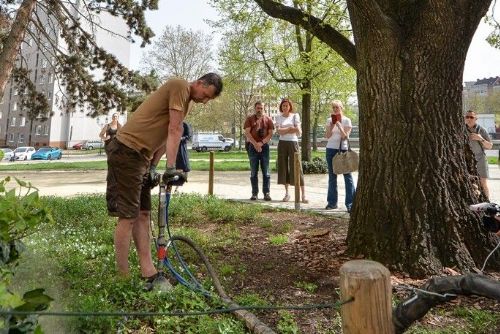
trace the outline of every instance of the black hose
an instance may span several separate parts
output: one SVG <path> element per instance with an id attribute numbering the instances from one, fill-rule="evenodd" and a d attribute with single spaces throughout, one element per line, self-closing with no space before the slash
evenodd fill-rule
<path id="1" fill-rule="evenodd" d="M 207 269 L 208 273 L 212 279 L 215 288 L 222 300 L 224 302 L 231 308 L 237 308 L 241 305 L 236 304 L 226 293 L 216 273 L 208 259 L 201 249 L 190 239 L 183 236 L 175 235 L 170 238 L 173 241 L 181 241 L 187 244 L 195 251 L 202 261 Z M 265 324 L 258 319 L 254 314 L 245 310 L 236 310 L 234 312 L 238 318 L 244 321 L 248 329 L 254 333 L 259 334 L 275 334 L 275 332 Z"/>
<path id="2" fill-rule="evenodd" d="M 437 305 L 453 299 L 458 295 L 477 295 L 500 301 L 500 282 L 491 279 L 483 275 L 471 274 L 466 275 L 443 277 L 437 277 L 430 279 L 416 295 L 405 300 L 396 307 L 393 312 L 393 322 L 395 327 L 396 333 L 402 333 L 415 321 L 421 318 L 433 307 Z"/>

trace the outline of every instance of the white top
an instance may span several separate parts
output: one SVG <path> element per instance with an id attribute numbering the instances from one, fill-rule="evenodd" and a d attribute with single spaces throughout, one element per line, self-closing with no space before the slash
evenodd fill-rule
<path id="1" fill-rule="evenodd" d="M 327 143 L 326 148 L 335 149 L 339 149 L 340 142 L 341 138 L 341 133 L 337 125 L 332 130 L 332 134 Z M 352 125 L 351 120 L 347 117 L 343 115 L 342 116 L 341 123 L 344 128 L 348 127 L 352 127 Z M 347 141 L 343 139 L 341 149 L 343 150 L 347 150 L 348 146 L 347 145 Z M 326 127 L 330 127 L 332 123 L 331 117 L 330 116 L 327 120 Z"/>
<path id="2" fill-rule="evenodd" d="M 281 114 L 276 116 L 275 121 L 276 119 L 276 123 L 275 125 L 277 130 L 281 128 L 295 127 L 300 127 L 300 115 L 296 113 L 290 113 L 288 117 L 285 117 Z M 287 141 L 291 141 L 298 142 L 298 138 L 297 133 L 289 133 L 287 134 L 281 135 L 279 136 L 279 140 Z"/>

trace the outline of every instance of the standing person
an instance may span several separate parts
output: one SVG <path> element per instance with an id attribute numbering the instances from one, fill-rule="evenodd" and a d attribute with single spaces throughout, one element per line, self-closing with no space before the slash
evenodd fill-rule
<path id="1" fill-rule="evenodd" d="M 255 113 L 247 118 L 245 121 L 244 126 L 246 138 L 246 147 L 250 163 L 251 173 L 250 179 L 252 188 L 252 193 L 251 200 L 257 200 L 259 190 L 258 183 L 258 178 L 259 162 L 262 170 L 264 201 L 271 201 L 270 192 L 270 178 L 269 163 L 270 157 L 269 146 L 269 142 L 273 134 L 274 126 L 272 119 L 264 114 L 264 106 L 262 102 L 257 101 L 254 106 Z"/>
<path id="2" fill-rule="evenodd" d="M 286 202 L 290 200 L 289 189 L 289 184 L 295 184 L 294 171 L 294 154 L 299 151 L 298 138 L 301 134 L 301 126 L 300 116 L 293 112 L 293 105 L 289 99 L 283 99 L 280 104 L 279 108 L 281 115 L 276 116 L 276 130 L 279 135 L 277 164 L 278 180 L 278 184 L 284 185 L 285 189 L 285 195 L 282 201 Z M 305 196 L 304 178 L 301 170 L 300 177 L 300 183 L 302 198 L 302 203 L 309 203 Z"/>
<path id="3" fill-rule="evenodd" d="M 352 129 L 352 125 L 351 120 L 343 115 L 343 103 L 337 99 L 332 102 L 332 113 L 326 124 L 326 131 L 325 135 L 328 140 L 326 147 L 326 158 L 329 175 L 328 184 L 327 205 L 325 209 L 329 210 L 338 208 L 337 174 L 333 173 L 332 159 L 339 151 L 340 146 L 340 152 L 345 152 L 348 148 L 347 140 Z M 348 212 L 351 212 L 353 202 L 355 193 L 355 188 L 353 178 L 351 173 L 343 174 L 344 178 L 346 191 L 345 204 Z"/>
<path id="4" fill-rule="evenodd" d="M 116 261 L 119 274 L 129 276 L 128 256 L 130 243 L 133 237 L 139 260 L 141 275 L 151 286 L 158 273 L 152 261 L 149 231 L 149 221 L 151 206 L 150 188 L 154 186 L 152 177 L 155 173 L 157 163 L 166 151 L 167 159 L 166 174 L 171 177 L 181 174 L 175 167 L 178 148 L 183 131 L 182 123 L 193 102 L 204 104 L 218 96 L 222 90 L 222 78 L 214 73 L 209 73 L 192 82 L 181 79 L 171 79 L 154 92 L 139 106 L 130 119 L 120 130 L 112 141 L 107 145 L 108 163 L 107 188 L 106 197 L 109 215 L 118 217 L 114 238 Z"/>
<path id="5" fill-rule="evenodd" d="M 472 110 L 468 110 L 464 116 L 467 130 L 469 134 L 469 144 L 477 162 L 477 169 L 480 179 L 480 183 L 487 198 L 489 198 L 489 190 L 487 180 L 489 175 L 487 158 L 486 157 L 485 150 L 492 148 L 493 144 L 487 131 L 477 123 L 477 117 L 476 112 Z"/>
<path id="6" fill-rule="evenodd" d="M 112 121 L 104 126 L 99 135 L 99 136 L 104 142 L 106 146 L 108 142 L 109 142 L 116 136 L 117 132 L 122 126 L 119 122 L 118 119 L 118 113 L 114 113 L 112 116 Z"/>

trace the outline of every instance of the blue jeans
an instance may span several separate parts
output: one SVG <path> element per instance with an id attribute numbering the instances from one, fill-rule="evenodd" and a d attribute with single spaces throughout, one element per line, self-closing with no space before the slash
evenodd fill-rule
<path id="1" fill-rule="evenodd" d="M 263 181 L 263 193 L 265 194 L 270 192 L 270 178 L 269 163 L 270 157 L 268 144 L 263 144 L 261 153 L 256 151 L 252 144 L 250 144 L 248 150 L 248 154 L 250 165 L 251 170 L 251 174 L 250 178 L 252 189 L 252 195 L 257 195 L 259 191 L 258 182 L 258 178 L 259 162 L 262 171 Z"/>
<path id="2" fill-rule="evenodd" d="M 332 161 L 333 157 L 340 151 L 338 149 L 334 149 L 326 148 L 326 158 L 328 169 L 329 176 L 328 185 L 327 201 L 329 206 L 337 206 L 338 201 L 337 180 L 337 174 L 333 173 Z M 344 178 L 346 191 L 345 204 L 349 212 L 351 210 L 355 194 L 355 188 L 353 178 L 351 173 L 347 174 L 343 174 Z M 341 152 L 345 152 L 347 150 L 340 150 Z"/>

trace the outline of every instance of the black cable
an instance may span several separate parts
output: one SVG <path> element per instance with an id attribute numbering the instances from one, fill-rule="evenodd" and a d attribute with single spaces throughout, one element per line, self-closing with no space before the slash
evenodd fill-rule
<path id="1" fill-rule="evenodd" d="M 257 310 L 262 311 L 269 310 L 273 311 L 280 310 L 301 310 L 324 309 L 332 308 L 334 309 L 338 309 L 343 305 L 354 301 L 354 297 L 345 301 L 327 304 L 311 304 L 296 306 L 292 305 L 278 306 L 266 305 L 268 306 L 242 306 L 219 309 L 213 309 L 204 311 L 182 312 L 178 311 L 170 312 L 61 312 L 39 311 L 26 311 L 6 310 L 0 309 L 0 316 L 11 315 L 27 315 L 50 316 L 88 317 L 144 317 L 163 316 L 178 317 L 195 316 L 216 314 L 231 313 L 240 310 Z"/>

